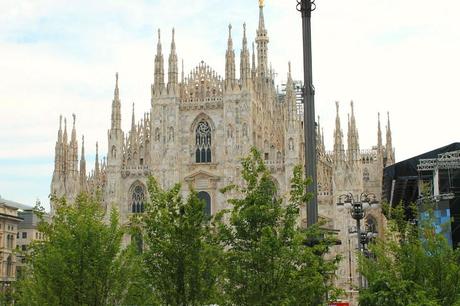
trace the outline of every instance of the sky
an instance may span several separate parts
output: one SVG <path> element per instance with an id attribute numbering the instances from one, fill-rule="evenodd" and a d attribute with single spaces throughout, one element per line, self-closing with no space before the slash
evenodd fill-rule
<path id="1" fill-rule="evenodd" d="M 253 40 L 258 21 L 258 0 L 134 0 L 130 1 L 112 0 L 0 0 L 0 134 L 0 197 L 31 205 L 38 199 L 47 207 L 54 162 L 54 150 L 60 114 L 67 118 L 70 130 L 72 114 L 76 113 L 76 127 L 79 140 L 84 133 L 87 163 L 94 163 L 95 144 L 98 140 L 101 153 L 105 155 L 115 77 L 118 71 L 122 106 L 122 125 L 126 130 L 130 125 L 132 102 L 138 119 L 150 106 L 150 85 L 153 81 L 153 63 L 157 40 L 157 31 L 160 27 L 164 55 L 169 54 L 172 27 L 175 28 L 178 57 L 184 60 L 186 73 L 203 60 L 223 76 L 229 23 L 234 27 L 232 33 L 238 64 L 244 21 L 247 25 L 248 39 Z M 460 2 L 456 0 L 431 1 L 425 0 L 326 0 L 316 0 L 317 8 L 312 14 L 313 79 L 316 90 L 316 112 L 324 129 L 327 150 L 332 149 L 335 114 L 335 101 L 339 101 L 342 127 L 346 136 L 346 119 L 350 109 L 350 100 L 354 102 L 361 149 L 371 148 L 377 141 L 377 113 L 381 112 L 382 128 L 386 125 L 386 113 L 389 111 L 397 162 L 460 140 L 458 117 L 460 109 L 459 74 L 460 68 Z M 268 57 L 277 75 L 276 84 L 284 84 L 290 60 L 294 79 L 303 79 L 301 16 L 296 10 L 296 0 L 265 0 L 265 22 L 270 41 Z"/>

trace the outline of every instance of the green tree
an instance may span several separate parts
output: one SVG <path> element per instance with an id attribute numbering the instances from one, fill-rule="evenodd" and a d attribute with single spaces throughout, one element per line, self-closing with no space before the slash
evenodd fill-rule
<path id="1" fill-rule="evenodd" d="M 55 212 L 50 223 L 41 222 L 38 228 L 45 236 L 45 240 L 32 243 L 27 259 L 27 264 L 23 279 L 19 280 L 16 289 L 16 305 L 124 305 L 129 304 L 132 282 L 136 277 L 137 272 L 134 266 L 136 259 L 131 248 L 121 249 L 121 242 L 124 231 L 119 225 L 118 214 L 114 209 L 110 214 L 108 224 L 104 219 L 104 212 L 98 199 L 86 194 L 79 194 L 73 204 L 69 204 L 63 199 L 53 199 Z M 36 213 L 41 214 L 40 209 Z"/>
<path id="2" fill-rule="evenodd" d="M 309 201 L 305 186 L 310 182 L 303 179 L 302 167 L 296 167 L 292 181 L 292 190 L 289 201 L 283 204 L 275 184 L 258 151 L 253 149 L 250 155 L 242 161 L 242 176 L 244 183 L 240 186 L 229 186 L 222 192 L 234 192 L 235 198 L 228 201 L 233 207 L 228 211 L 223 211 L 217 215 L 218 230 L 221 243 L 225 248 L 225 274 L 224 290 L 227 305 L 317 305 L 323 302 L 327 293 L 331 290 L 330 277 L 335 271 L 338 258 L 326 260 L 324 256 L 332 242 L 318 227 L 303 229 L 298 224 L 300 207 Z M 312 246 L 305 246 L 314 239 L 318 242 Z"/>
<path id="3" fill-rule="evenodd" d="M 181 188 L 179 183 L 169 190 L 162 190 L 154 178 L 150 176 L 148 184 L 150 200 L 145 212 L 140 218 L 146 247 L 144 253 L 145 266 L 147 270 L 147 280 L 153 287 L 161 305 L 204 305 L 215 304 L 219 302 L 218 278 L 220 274 L 220 267 L 221 249 L 212 237 L 212 231 L 209 219 L 204 210 L 205 202 L 199 199 L 193 190 L 185 200 L 181 195 Z"/>
<path id="4" fill-rule="evenodd" d="M 387 206 L 384 210 L 390 219 L 385 239 L 378 240 L 369 247 L 373 255 L 369 258 L 361 257 L 360 264 L 360 269 L 368 282 L 368 288 L 363 290 L 360 294 L 360 305 L 368 306 L 377 305 L 392 305 L 396 306 L 419 305 L 440 305 L 444 306 L 460 305 L 460 249 L 453 250 L 441 233 L 437 233 L 433 225 L 432 210 L 428 209 L 425 217 L 417 218 L 422 220 L 419 224 L 406 220 L 406 211 L 401 204 L 389 210 Z M 417 217 L 417 210 L 413 205 L 409 214 Z"/>

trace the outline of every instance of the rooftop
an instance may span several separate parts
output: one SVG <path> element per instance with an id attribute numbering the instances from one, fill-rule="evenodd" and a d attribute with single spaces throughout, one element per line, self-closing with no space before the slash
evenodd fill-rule
<path id="1" fill-rule="evenodd" d="M 28 210 L 33 209 L 33 207 L 29 205 L 24 204 L 9 200 L 5 199 L 0 196 L 0 203 L 3 203 L 9 206 L 11 206 L 16 208 L 20 210 Z"/>

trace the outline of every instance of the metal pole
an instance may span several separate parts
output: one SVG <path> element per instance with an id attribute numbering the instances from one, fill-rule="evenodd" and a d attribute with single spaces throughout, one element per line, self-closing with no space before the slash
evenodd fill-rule
<path id="1" fill-rule="evenodd" d="M 314 96 L 315 92 L 312 80 L 312 57 L 311 34 L 311 12 L 316 8 L 314 0 L 297 0 L 297 10 L 301 11 L 302 17 L 303 47 L 304 79 L 304 126 L 305 148 L 305 168 L 306 176 L 312 178 L 312 183 L 308 185 L 307 192 L 312 193 L 313 196 L 310 202 L 307 206 L 307 225 L 310 226 L 316 223 L 318 219 L 317 192 L 316 152 L 316 133 L 315 119 Z"/>
<path id="2" fill-rule="evenodd" d="M 358 245 L 358 254 L 361 254 L 361 233 L 360 224 L 360 220 L 358 217 L 356 220 L 357 225 L 357 229 Z M 360 272 L 358 271 L 357 270 L 358 276 L 358 281 L 359 289 L 363 288 L 362 287 L 362 276 Z"/>

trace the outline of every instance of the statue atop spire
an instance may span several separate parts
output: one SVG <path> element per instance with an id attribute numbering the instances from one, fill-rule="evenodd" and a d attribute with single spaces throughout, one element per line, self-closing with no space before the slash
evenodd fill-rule
<path id="1" fill-rule="evenodd" d="M 264 7 L 264 0 L 259 0 L 259 7 Z"/>

